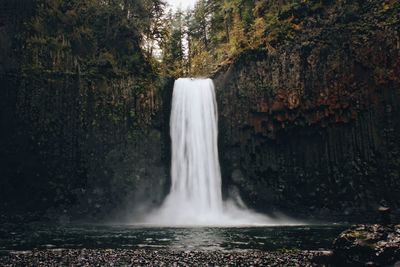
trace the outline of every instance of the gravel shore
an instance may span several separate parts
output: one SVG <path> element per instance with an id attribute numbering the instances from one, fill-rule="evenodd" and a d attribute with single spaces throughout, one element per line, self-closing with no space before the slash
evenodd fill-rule
<path id="1" fill-rule="evenodd" d="M 40 250 L 12 252 L 8 255 L 0 257 L 0 266 L 322 266 L 319 262 L 327 252 L 311 251 L 283 251 L 273 252 L 251 251 L 181 251 L 138 249 L 51 249 L 47 250 Z"/>

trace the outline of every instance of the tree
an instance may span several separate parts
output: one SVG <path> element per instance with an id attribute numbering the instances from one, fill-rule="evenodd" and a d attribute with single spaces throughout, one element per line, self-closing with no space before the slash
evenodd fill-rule
<path id="1" fill-rule="evenodd" d="M 173 77 L 177 77 L 181 76 L 185 73 L 184 54 L 184 49 L 183 42 L 184 38 L 183 19 L 183 14 L 181 10 L 178 10 L 175 14 L 169 13 L 169 18 L 170 24 L 166 25 L 168 36 L 167 41 L 163 45 L 162 49 L 163 57 L 163 62 L 166 74 Z"/>

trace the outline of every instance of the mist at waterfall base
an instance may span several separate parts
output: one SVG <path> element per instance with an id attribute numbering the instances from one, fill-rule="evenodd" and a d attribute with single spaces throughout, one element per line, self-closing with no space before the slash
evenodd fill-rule
<path id="1" fill-rule="evenodd" d="M 218 116 L 214 85 L 212 79 L 202 79 L 180 78 L 174 83 L 170 122 L 170 132 L 172 149 L 171 168 L 171 187 L 169 193 L 161 206 L 147 214 L 137 223 L 144 225 L 165 226 L 238 226 L 297 225 L 300 223 L 283 216 L 273 218 L 248 209 L 240 198 L 239 193 L 223 202 L 221 176 L 218 154 Z"/>

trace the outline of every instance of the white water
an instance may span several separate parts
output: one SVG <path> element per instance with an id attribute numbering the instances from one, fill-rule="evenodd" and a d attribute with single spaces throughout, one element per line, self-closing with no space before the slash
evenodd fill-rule
<path id="1" fill-rule="evenodd" d="M 181 78 L 175 81 L 172 104 L 170 123 L 170 131 L 172 143 L 171 187 L 170 192 L 161 207 L 145 217 L 145 224 L 172 226 L 204 225 L 217 226 L 268 225 L 297 224 L 287 219 L 273 219 L 250 210 L 244 205 L 238 195 L 236 200 L 223 201 L 221 190 L 221 177 L 219 161 L 217 140 L 218 136 L 217 105 L 215 96 L 214 85 L 211 79 L 197 79 Z"/>

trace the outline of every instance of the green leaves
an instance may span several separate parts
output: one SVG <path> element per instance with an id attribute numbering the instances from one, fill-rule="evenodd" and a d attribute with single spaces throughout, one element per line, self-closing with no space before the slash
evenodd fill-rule
<path id="1" fill-rule="evenodd" d="M 118 75 L 134 74 L 147 75 L 152 71 L 151 62 L 145 55 L 143 40 L 143 36 L 147 36 L 147 41 L 162 36 L 153 26 L 159 24 L 159 17 L 163 13 L 162 9 L 163 3 L 159 0 L 134 0 L 128 1 L 124 0 L 114 1 L 90 0 L 83 1 L 37 0 L 36 15 L 29 20 L 22 40 L 29 49 L 23 51 L 25 59 L 23 69 L 42 68 L 47 71 L 75 72 L 77 63 L 80 67 L 81 75 L 107 76 L 114 77 Z"/>

